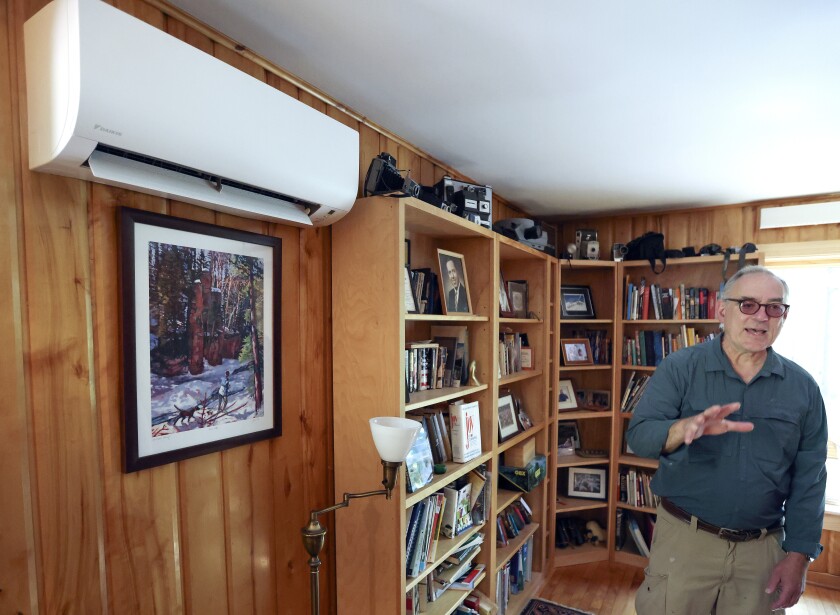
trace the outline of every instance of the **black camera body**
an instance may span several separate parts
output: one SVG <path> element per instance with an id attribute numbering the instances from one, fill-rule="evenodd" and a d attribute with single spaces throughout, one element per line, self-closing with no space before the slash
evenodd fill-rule
<path id="1" fill-rule="evenodd" d="M 396 167 L 396 159 L 386 152 L 382 152 L 372 160 L 365 179 L 364 190 L 364 196 L 376 196 L 380 195 L 398 197 L 418 197 L 420 193 L 420 185 L 406 175 L 405 179 Z"/>

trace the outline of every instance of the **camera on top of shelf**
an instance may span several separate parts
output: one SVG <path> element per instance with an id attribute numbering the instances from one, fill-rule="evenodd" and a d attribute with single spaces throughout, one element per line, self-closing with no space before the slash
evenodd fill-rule
<path id="1" fill-rule="evenodd" d="M 372 160 L 366 175 L 364 186 L 364 195 L 366 196 L 418 197 L 420 193 L 420 185 L 407 175 L 403 177 L 401 173 L 396 167 L 396 159 L 387 152 L 382 152 Z"/>

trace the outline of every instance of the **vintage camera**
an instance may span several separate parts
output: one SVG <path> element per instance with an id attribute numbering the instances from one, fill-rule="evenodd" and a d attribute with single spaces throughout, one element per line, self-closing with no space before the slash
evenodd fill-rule
<path id="1" fill-rule="evenodd" d="M 575 255 L 577 259 L 586 259 L 591 258 L 591 254 L 589 250 L 589 243 L 598 241 L 597 231 L 590 229 L 578 229 L 575 238 L 576 251 Z"/>
<path id="2" fill-rule="evenodd" d="M 420 187 L 418 183 L 407 176 L 405 178 L 396 167 L 396 159 L 386 152 L 382 152 L 372 160 L 365 179 L 364 190 L 365 196 L 419 197 Z"/>

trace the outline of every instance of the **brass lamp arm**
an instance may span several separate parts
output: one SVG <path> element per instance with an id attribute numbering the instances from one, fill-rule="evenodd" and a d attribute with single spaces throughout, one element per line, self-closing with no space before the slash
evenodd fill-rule
<path id="1" fill-rule="evenodd" d="M 349 506 L 351 499 L 359 499 L 373 496 L 388 495 L 389 491 L 385 489 L 381 489 L 379 490 L 356 493 L 345 493 L 342 501 L 332 506 L 319 510 L 310 512 L 310 523 L 316 521 L 318 516 L 342 508 Z"/>

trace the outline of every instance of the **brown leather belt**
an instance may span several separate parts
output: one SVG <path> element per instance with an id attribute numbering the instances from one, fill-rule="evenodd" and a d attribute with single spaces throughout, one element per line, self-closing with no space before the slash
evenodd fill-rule
<path id="1" fill-rule="evenodd" d="M 779 531 L 782 527 L 781 523 L 776 524 L 763 530 L 759 529 L 749 530 L 741 530 L 719 527 L 706 522 L 697 517 L 697 528 L 715 535 L 723 539 L 734 542 L 743 542 L 753 540 L 760 538 L 764 535 Z M 662 507 L 673 516 L 682 521 L 689 524 L 691 523 L 692 515 L 665 498 L 661 498 Z"/>

